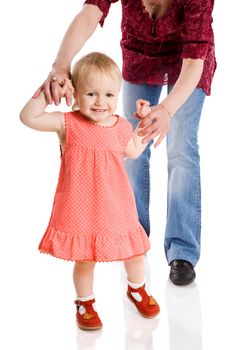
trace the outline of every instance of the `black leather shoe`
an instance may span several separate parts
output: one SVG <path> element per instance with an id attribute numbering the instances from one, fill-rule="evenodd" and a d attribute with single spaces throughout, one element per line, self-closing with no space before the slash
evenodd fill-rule
<path id="1" fill-rule="evenodd" d="M 193 267 L 192 264 L 184 260 L 173 260 L 170 265 L 171 267 L 169 276 L 171 281 L 176 285 L 187 285 L 194 281 L 196 275 Z"/>

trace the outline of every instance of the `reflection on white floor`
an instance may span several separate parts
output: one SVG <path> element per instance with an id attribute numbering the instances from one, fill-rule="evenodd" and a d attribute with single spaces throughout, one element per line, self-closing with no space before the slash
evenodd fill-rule
<path id="1" fill-rule="evenodd" d="M 78 328 L 77 331 L 77 349 L 80 350 L 92 350 L 96 349 L 96 341 L 97 341 L 99 337 L 101 337 L 103 331 L 101 330 L 94 331 L 92 332 L 88 332 L 88 333 Z"/>
<path id="2" fill-rule="evenodd" d="M 165 296 L 166 298 L 167 316 L 169 328 L 168 334 L 169 336 L 169 350 L 202 350 L 202 316 L 200 298 L 197 284 L 195 282 L 188 286 L 184 287 L 175 287 L 169 280 L 167 283 Z"/>
<path id="3" fill-rule="evenodd" d="M 135 310 L 131 310 L 131 308 L 125 305 L 125 350 L 153 350 L 154 348 L 153 337 L 153 333 L 158 326 L 159 322 L 159 318 L 150 319 L 146 319 L 138 315 L 135 315 Z M 125 303 L 128 301 L 126 299 Z M 133 309 L 133 304 L 132 307 Z"/>

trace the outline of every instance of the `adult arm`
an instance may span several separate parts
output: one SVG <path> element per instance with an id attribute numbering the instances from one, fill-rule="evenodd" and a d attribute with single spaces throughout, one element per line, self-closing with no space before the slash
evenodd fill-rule
<path id="1" fill-rule="evenodd" d="M 173 88 L 166 98 L 158 105 L 151 108 L 151 112 L 141 121 L 139 126 L 143 128 L 138 135 L 143 136 L 148 135 L 143 139 L 147 142 L 159 135 L 159 136 L 154 146 L 158 146 L 166 135 L 169 129 L 171 120 L 173 116 L 176 112 L 179 109 L 192 93 L 196 87 L 201 77 L 203 69 L 204 59 L 194 59 L 188 58 L 183 60 L 181 72 Z M 135 113 L 138 113 L 137 109 Z M 153 122 L 156 121 L 157 123 Z"/>
<path id="2" fill-rule="evenodd" d="M 99 7 L 95 5 L 85 4 L 80 12 L 76 15 L 65 34 L 60 47 L 56 58 L 48 77 L 35 93 L 33 97 L 36 98 L 42 90 L 44 90 L 46 101 L 51 104 L 54 101 L 57 106 L 60 102 L 60 97 L 59 88 L 61 84 L 65 90 L 64 96 L 68 105 L 71 105 L 73 90 L 71 82 L 69 79 L 70 66 L 73 58 L 80 50 L 93 33 L 102 17 L 103 14 Z"/>
<path id="3" fill-rule="evenodd" d="M 158 106 L 152 107 L 152 111 L 142 123 L 142 126 L 149 123 L 149 119 L 158 120 L 159 125 L 155 131 L 156 123 L 150 126 L 151 135 L 147 141 L 158 135 L 160 136 L 154 146 L 160 144 L 169 129 L 171 118 L 175 113 L 189 97 L 197 86 L 202 74 L 204 62 L 207 56 L 210 46 L 214 45 L 213 39 L 212 20 L 212 13 L 214 4 L 214 0 L 186 0 L 182 1 L 184 12 L 184 29 L 182 34 L 183 42 L 183 51 L 180 57 L 183 59 L 181 72 L 172 90 L 166 98 L 160 103 L 165 107 Z M 144 132 L 147 133 L 149 129 L 145 129 Z"/>

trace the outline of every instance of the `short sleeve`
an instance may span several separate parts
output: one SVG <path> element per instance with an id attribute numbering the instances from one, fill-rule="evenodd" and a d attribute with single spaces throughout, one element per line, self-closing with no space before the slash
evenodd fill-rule
<path id="1" fill-rule="evenodd" d="M 126 147 L 127 146 L 129 141 L 132 136 L 133 132 L 133 127 L 131 123 L 125 119 L 121 117 L 118 118 L 120 118 L 119 121 L 120 121 L 118 129 L 118 135 L 122 148 L 123 152 L 125 151 Z"/>
<path id="2" fill-rule="evenodd" d="M 183 52 L 181 56 L 183 58 L 191 58 L 196 59 L 198 58 L 205 59 L 210 44 L 213 37 L 212 30 L 212 13 L 214 4 L 214 0 L 188 0 L 184 2 L 184 22 L 183 43 Z"/>
<path id="3" fill-rule="evenodd" d="M 101 17 L 100 23 L 101 27 L 103 27 L 106 16 L 107 17 L 111 4 L 116 2 L 119 0 L 87 0 L 83 3 L 85 4 L 96 5 L 100 10 L 103 14 L 102 19 Z"/>

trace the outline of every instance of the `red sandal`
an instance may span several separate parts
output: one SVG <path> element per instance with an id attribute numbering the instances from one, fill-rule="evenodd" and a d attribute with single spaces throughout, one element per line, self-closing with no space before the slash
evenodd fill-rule
<path id="1" fill-rule="evenodd" d="M 135 289 L 134 289 L 128 285 L 128 288 L 127 295 L 129 299 L 137 308 L 140 314 L 144 317 L 148 318 L 152 318 L 159 314 L 160 308 L 156 301 L 153 297 L 148 295 L 145 289 L 145 285 L 139 288 Z M 136 299 L 136 295 L 133 294 L 138 293 L 137 297 Z"/>
<path id="2" fill-rule="evenodd" d="M 75 303 L 77 307 L 76 321 L 79 328 L 85 330 L 97 330 L 101 328 L 102 328 L 102 323 L 99 317 L 97 312 L 94 309 L 93 304 L 95 303 L 95 299 L 93 299 L 86 301 L 82 301 L 76 300 Z"/>

